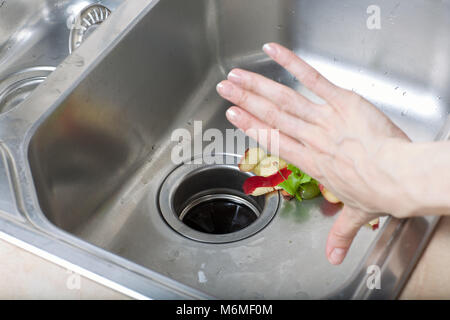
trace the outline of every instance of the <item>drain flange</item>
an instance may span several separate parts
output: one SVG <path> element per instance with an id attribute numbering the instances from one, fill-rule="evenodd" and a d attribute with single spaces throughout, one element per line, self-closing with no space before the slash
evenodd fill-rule
<path id="1" fill-rule="evenodd" d="M 83 9 L 80 13 L 75 19 L 73 25 L 71 29 L 69 47 L 69 52 L 71 53 L 77 48 L 78 48 L 85 39 L 102 23 L 108 18 L 111 12 L 108 8 L 102 5 L 98 4 L 93 4 Z"/>
<path id="2" fill-rule="evenodd" d="M 184 164 L 172 171 L 163 183 L 159 195 L 159 204 L 162 215 L 166 221 L 174 230 L 190 239 L 210 243 L 223 243 L 232 242 L 244 239 L 253 235 L 265 227 L 273 218 L 277 210 L 279 202 L 279 197 L 278 193 L 257 197 L 246 195 L 242 192 L 242 184 L 249 175 L 240 171 L 235 164 L 240 158 L 236 156 L 224 155 L 224 165 L 202 165 Z"/>
<path id="3" fill-rule="evenodd" d="M 37 67 L 34 67 L 21 70 L 10 75 L 4 79 L 0 80 L 0 113 L 4 113 L 14 108 L 27 98 L 42 82 L 44 82 L 48 75 L 56 69 L 54 67 L 44 66 Z"/>

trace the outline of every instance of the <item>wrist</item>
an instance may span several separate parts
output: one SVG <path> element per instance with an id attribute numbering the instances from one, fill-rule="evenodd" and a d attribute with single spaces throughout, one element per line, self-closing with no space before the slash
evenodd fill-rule
<path id="1" fill-rule="evenodd" d="M 404 218 L 413 215 L 417 208 L 422 206 L 419 202 L 420 198 L 417 194 L 417 190 L 413 187 L 417 184 L 417 175 L 415 171 L 413 156 L 414 152 L 413 143 L 404 139 L 390 138 L 385 140 L 374 157 L 374 166 L 372 170 L 373 175 L 372 178 L 376 182 L 375 189 L 379 190 L 377 200 L 379 203 L 379 208 L 380 212 L 388 213 L 397 218 Z"/>
<path id="2" fill-rule="evenodd" d="M 396 139 L 391 139 L 386 145 L 381 152 L 378 164 L 383 177 L 387 178 L 385 182 L 390 184 L 390 195 L 386 195 L 387 199 L 386 204 L 386 211 L 396 217 L 401 218 L 422 215 L 437 215 L 450 214 L 450 173 L 448 169 L 450 162 L 450 142 L 413 143 L 408 141 Z"/>

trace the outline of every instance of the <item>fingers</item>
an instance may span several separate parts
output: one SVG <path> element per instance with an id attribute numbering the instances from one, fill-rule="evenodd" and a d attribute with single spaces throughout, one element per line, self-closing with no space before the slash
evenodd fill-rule
<path id="1" fill-rule="evenodd" d="M 301 118 L 306 121 L 315 124 L 318 117 L 318 106 L 314 104 L 306 98 L 292 89 L 277 82 L 255 73 L 239 69 L 233 69 L 228 75 L 228 80 L 246 90 L 251 91 L 267 99 L 281 108 L 281 110 Z"/>
<path id="2" fill-rule="evenodd" d="M 325 134 L 322 129 L 294 116 L 280 110 L 280 108 L 268 100 L 249 91 L 245 90 L 229 81 L 225 80 L 220 83 L 216 88 L 221 96 L 247 111 L 267 124 L 270 128 L 276 128 L 293 138 L 312 146 L 322 151 L 326 150 L 328 146 Z"/>
<path id="3" fill-rule="evenodd" d="M 305 86 L 314 93 L 331 104 L 345 102 L 345 98 L 350 92 L 336 86 L 326 79 L 317 71 L 303 60 L 297 56 L 291 51 L 281 45 L 274 43 L 268 43 L 263 46 L 264 52 L 270 56 L 270 57 L 296 77 Z"/>
<path id="4" fill-rule="evenodd" d="M 354 238 L 361 227 L 374 218 L 368 214 L 357 209 L 354 209 L 348 206 L 344 206 L 343 210 L 342 210 L 329 233 L 326 248 L 326 254 L 328 259 L 331 264 L 337 265 L 342 263 L 347 253 Z"/>
<path id="5" fill-rule="evenodd" d="M 238 107 L 235 106 L 228 109 L 226 115 L 228 119 L 233 125 L 242 130 L 246 134 L 257 141 L 271 153 L 275 155 L 279 155 L 287 161 L 297 166 L 312 176 L 316 176 L 317 172 L 312 156 L 315 155 L 313 151 L 306 150 L 306 147 L 297 141 L 281 133 L 277 132 L 278 136 L 271 133 L 275 130 L 246 111 Z M 273 139 L 277 139 L 277 141 L 273 141 Z"/>

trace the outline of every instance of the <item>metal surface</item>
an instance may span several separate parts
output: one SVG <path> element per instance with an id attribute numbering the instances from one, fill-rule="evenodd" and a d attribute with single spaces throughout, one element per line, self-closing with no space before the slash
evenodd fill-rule
<path id="1" fill-rule="evenodd" d="M 360 231 L 345 262 L 339 267 L 329 265 L 325 257 L 325 240 L 339 207 L 329 206 L 321 198 L 301 203 L 282 201 L 276 216 L 264 229 L 252 236 L 233 243 L 211 244 L 185 239 L 166 224 L 158 209 L 158 192 L 164 180 L 175 168 L 171 163 L 171 132 L 178 127 L 193 131 L 192 120 L 202 120 L 204 129 L 215 128 L 223 132 L 231 127 L 223 116 L 228 104 L 216 95 L 215 86 L 232 67 L 238 66 L 259 72 L 299 90 L 315 100 L 298 82 L 261 53 L 262 43 L 277 41 L 293 49 L 338 85 L 356 90 L 381 109 L 415 141 L 434 140 L 449 114 L 450 1 L 378 1 L 382 14 L 382 29 L 369 31 L 366 26 L 368 1 L 217 0 L 213 1 L 142 0 L 125 2 L 24 101 L 0 117 L 0 138 L 4 158 L 2 188 L 10 190 L 0 202 L 0 235 L 61 264 L 77 268 L 79 272 L 135 297 L 178 298 L 395 298 L 439 219 L 432 217 L 405 220 L 387 219 L 376 233 L 367 228 Z M 367 267 L 376 263 L 381 269 L 382 290 L 369 290 L 366 285 Z M 4 5 L 0 11 L 0 45 L 9 41 L 13 23 Z M 0 74 L 16 60 L 2 47 L 0 54 Z M 51 1 L 34 1 L 29 12 L 42 12 Z M 34 51 L 16 41 L 15 53 L 32 56 Z M 53 64 L 34 61 L 32 66 Z M 14 1 L 23 4 L 31 1 Z M 68 1 L 52 1 L 61 4 Z"/>
<path id="2" fill-rule="evenodd" d="M 79 47 L 84 40 L 97 29 L 97 27 L 107 19 L 112 12 L 106 7 L 102 5 L 97 4 L 93 4 L 83 9 L 75 18 L 71 29 L 69 45 L 69 50 L 71 54 L 75 49 Z"/>
<path id="3" fill-rule="evenodd" d="M 187 164 L 180 166 L 171 172 L 162 184 L 159 194 L 156 198 L 159 204 L 159 210 L 169 226 L 179 233 L 191 239 L 208 243 L 227 243 L 241 240 L 254 235 L 268 225 L 276 213 L 279 206 L 279 197 L 278 193 L 269 195 L 266 197 L 259 197 L 255 198 L 247 196 L 242 192 L 242 186 L 245 180 L 250 174 L 240 172 L 237 167 L 240 157 L 228 155 L 224 155 L 221 163 L 227 163 L 230 165 L 225 165 Z M 225 193 L 239 197 L 248 201 L 252 206 L 261 208 L 261 212 L 257 220 L 246 228 L 233 233 L 216 235 L 204 233 L 191 229 L 182 222 L 182 216 L 187 204 L 202 195 L 209 195 L 212 193 Z"/>
<path id="4" fill-rule="evenodd" d="M 0 113 L 6 112 L 12 109 L 26 99 L 36 87 L 45 80 L 50 73 L 54 71 L 55 67 L 33 67 L 31 68 L 23 69 L 16 73 L 6 76 L 0 83 Z"/>
<path id="5" fill-rule="evenodd" d="M 95 9 L 105 4 L 113 11 L 125 0 L 106 0 L 102 1 L 82 0 L 2 0 L 0 10 L 0 112 L 6 112 L 24 100 L 69 54 L 69 42 L 72 30 L 81 30 L 74 28 L 79 25 L 74 21 L 89 8 Z M 95 29 L 96 23 L 93 28 L 89 28 L 89 33 Z M 35 75 L 37 71 L 40 71 L 39 78 Z M 4 92 L 6 86 L 9 89 L 8 93 Z M 76 39 L 81 42 L 84 37 Z M 88 32 L 81 29 L 83 33 Z"/>

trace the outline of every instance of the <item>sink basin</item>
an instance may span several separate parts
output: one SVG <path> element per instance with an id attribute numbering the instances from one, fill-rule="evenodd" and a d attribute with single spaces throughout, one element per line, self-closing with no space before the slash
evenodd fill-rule
<path id="1" fill-rule="evenodd" d="M 381 1 L 381 30 L 369 30 L 366 26 L 370 1 L 335 1 L 209 0 L 201 1 L 150 0 L 124 3 L 92 36 L 61 64 L 33 94 L 0 118 L 0 133 L 5 185 L 10 201 L 4 210 L 5 222 L 0 224 L 2 231 L 58 261 L 72 266 L 103 283 L 138 298 L 282 298 L 297 299 L 320 298 L 396 298 L 439 219 L 434 217 L 401 220 L 386 218 L 377 232 L 365 227 L 360 231 L 344 263 L 338 267 L 329 265 L 324 254 L 326 238 L 340 208 L 329 205 L 321 198 L 300 203 L 289 202 L 275 194 L 258 204 L 274 206 L 275 212 L 254 233 L 227 241 L 211 241 L 189 235 L 177 218 L 174 226 L 162 211 L 179 194 L 182 183 L 171 175 L 184 170 L 191 173 L 218 169 L 215 165 L 176 164 L 171 161 L 172 149 L 181 142 L 172 140 L 174 130 L 182 128 L 196 137 L 196 123 L 201 122 L 204 131 L 211 128 L 223 133 L 232 128 L 224 116 L 228 103 L 215 94 L 215 86 L 234 66 L 253 70 L 298 90 L 312 99 L 318 99 L 292 77 L 266 57 L 261 50 L 262 44 L 274 40 L 292 49 L 335 83 L 363 95 L 383 111 L 415 141 L 427 141 L 446 138 L 442 129 L 450 110 L 449 98 L 450 6 L 447 2 L 401 1 Z M 220 180 L 213 175 L 204 180 L 219 188 L 225 187 L 220 181 L 234 179 L 239 156 L 232 150 L 224 155 L 236 161 L 221 169 Z M 372 266 L 379 266 L 382 289 L 371 289 L 365 284 Z M 249 141 L 238 138 L 242 150 Z M 191 182 L 185 191 L 198 186 Z"/>
<path id="2" fill-rule="evenodd" d="M 54 0 L 14 0 L 14 1 L 1 1 L 0 15 L 0 112 L 6 112 L 22 102 L 35 88 L 45 80 L 48 76 L 69 54 L 71 33 L 75 26 L 74 19 L 84 12 L 95 1 L 77 0 L 68 1 Z M 95 2 L 103 6 L 114 11 L 123 0 L 107 0 Z M 96 24 L 92 21 L 92 28 L 102 23 L 97 19 Z"/>

